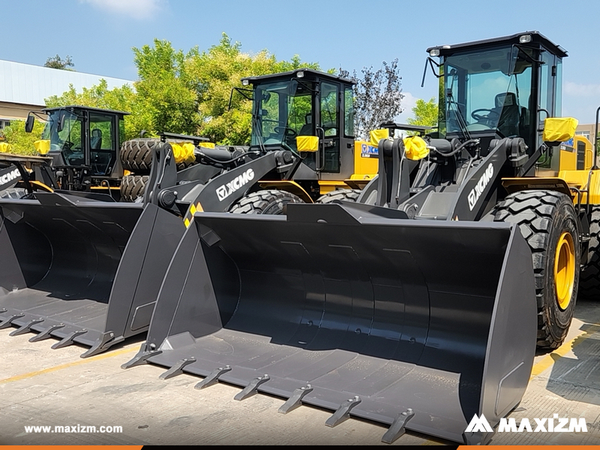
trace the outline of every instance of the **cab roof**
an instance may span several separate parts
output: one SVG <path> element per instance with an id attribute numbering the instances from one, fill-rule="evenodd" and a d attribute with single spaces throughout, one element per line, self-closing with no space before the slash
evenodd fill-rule
<path id="1" fill-rule="evenodd" d="M 76 110 L 85 110 L 93 112 L 103 113 L 107 113 L 119 115 L 129 115 L 129 112 L 114 110 L 93 107 L 78 105 L 69 105 L 67 106 L 55 107 L 42 109 L 43 113 L 48 113 L 61 110 L 66 110 L 72 112 Z"/>
<path id="2" fill-rule="evenodd" d="M 355 81 L 353 80 L 313 69 L 305 68 L 300 68 L 292 71 L 256 76 L 241 78 L 242 84 L 257 84 L 266 81 L 272 81 L 285 80 L 293 78 L 300 78 L 311 81 L 326 80 L 334 81 L 347 84 L 355 84 Z"/>
<path id="3" fill-rule="evenodd" d="M 481 49 L 496 46 L 500 44 L 512 45 L 517 44 L 525 46 L 542 47 L 549 51 L 553 54 L 560 57 L 564 57 L 568 56 L 567 51 L 558 45 L 554 43 L 537 31 L 527 31 L 507 36 L 450 45 L 445 45 L 430 47 L 427 50 L 428 53 L 435 49 L 439 50 L 439 56 L 448 56 L 453 54 L 457 51 L 468 49 Z M 526 40 L 529 35 L 529 41 Z"/>

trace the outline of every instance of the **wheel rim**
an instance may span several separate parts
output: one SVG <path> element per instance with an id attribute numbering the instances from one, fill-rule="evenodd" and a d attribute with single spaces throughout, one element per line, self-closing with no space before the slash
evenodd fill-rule
<path id="1" fill-rule="evenodd" d="M 563 232 L 559 239 L 556 251 L 554 266 L 554 275 L 556 296 L 558 304 L 561 310 L 565 310 L 569 306 L 572 296 L 575 278 L 575 248 L 571 234 L 567 232 Z"/>

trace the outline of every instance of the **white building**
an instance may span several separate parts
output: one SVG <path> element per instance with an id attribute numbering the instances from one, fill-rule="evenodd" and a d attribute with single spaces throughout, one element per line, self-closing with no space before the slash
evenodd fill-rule
<path id="1" fill-rule="evenodd" d="M 45 99 L 54 95 L 60 96 L 69 89 L 71 84 L 79 94 L 84 87 L 89 88 L 100 83 L 101 78 L 107 81 L 108 89 L 118 88 L 126 84 L 133 86 L 133 81 L 77 72 L 73 71 L 56 69 L 8 61 L 0 60 L 0 130 L 10 123 L 10 120 L 19 119 L 24 120 L 27 116 L 29 111 L 45 107 Z"/>

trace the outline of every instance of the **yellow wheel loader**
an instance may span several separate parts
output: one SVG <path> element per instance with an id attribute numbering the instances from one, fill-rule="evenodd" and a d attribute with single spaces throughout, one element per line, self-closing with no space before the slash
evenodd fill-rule
<path id="1" fill-rule="evenodd" d="M 334 426 L 351 416 L 389 425 L 381 440 L 390 443 L 409 430 L 464 444 L 488 443 L 494 432 L 483 426 L 467 431 L 472 420 L 487 421 L 492 428 L 518 405 L 527 386 L 535 353 L 555 348 L 564 340 L 573 315 L 581 270 L 591 262 L 590 229 L 600 190 L 588 143 L 578 140 L 562 144 L 574 135 L 574 120 L 556 118 L 560 113 L 561 63 L 567 52 L 536 31 L 498 38 L 429 49 L 429 60 L 441 84 L 439 131 L 421 138 L 383 139 L 378 142 L 378 175 L 361 192 L 356 201 L 334 201 L 321 204 L 287 204 L 285 215 L 266 216 L 194 212 L 164 276 L 145 343 L 125 368 L 149 362 L 167 368 L 162 380 L 184 373 L 202 376 L 198 390 L 222 382 L 239 386 L 238 401 L 260 392 L 285 398 L 279 412 L 286 413 L 304 404 L 332 411 L 325 425 Z"/>
<path id="2" fill-rule="evenodd" d="M 252 140 L 249 146 L 207 148 L 203 138 L 164 133 L 160 139 L 140 138 L 124 142 L 118 159 L 122 170 L 131 170 L 135 174 L 122 178 L 121 199 L 136 200 L 140 195 L 142 201 L 119 202 L 86 189 L 80 192 L 74 188 L 90 186 L 88 176 L 95 160 L 86 143 L 93 137 L 92 114 L 101 115 L 101 111 L 88 111 L 90 118 L 78 107 L 48 111 L 51 119 L 45 133 L 50 141 L 50 155 L 57 160 L 52 167 L 65 176 L 62 188 L 31 192 L 18 198 L 0 198 L 0 256 L 5 266 L 0 272 L 0 328 L 17 327 L 11 334 L 37 332 L 30 340 L 58 338 L 53 349 L 76 343 L 91 347 L 81 356 L 92 356 L 147 330 L 164 274 L 183 234 L 197 211 L 226 211 L 235 215 L 280 214 L 287 203 L 326 202 L 338 198 L 341 186 L 350 199 L 376 175 L 377 160 L 369 143 L 354 142 L 352 116 L 352 81 L 308 69 L 244 79 L 253 100 Z M 115 144 L 119 134 L 116 120 L 102 129 L 105 142 Z"/>
<path id="3" fill-rule="evenodd" d="M 6 153 L 0 153 L 0 175 L 4 170 L 11 174 L 8 178 L 9 183 L 3 183 L 0 176 L 0 197 L 19 197 L 35 191 L 68 191 L 73 195 L 94 197 L 98 194 L 107 194 L 108 200 L 119 200 L 119 186 L 124 173 L 120 156 L 120 146 L 123 141 L 125 112 L 74 105 L 31 111 L 26 121 L 25 130 L 31 133 L 36 117 L 46 122 L 41 138 L 34 143 L 38 156 L 29 156 Z"/>

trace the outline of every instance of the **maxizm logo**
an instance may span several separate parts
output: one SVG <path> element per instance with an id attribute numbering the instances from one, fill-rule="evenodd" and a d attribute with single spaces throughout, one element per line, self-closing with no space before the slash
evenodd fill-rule
<path id="1" fill-rule="evenodd" d="M 474 188 L 469 192 L 468 197 L 469 208 L 471 212 L 479 199 L 481 195 L 491 180 L 494 173 L 494 168 L 491 162 L 479 180 Z"/>
<path id="2" fill-rule="evenodd" d="M 249 182 L 254 179 L 254 173 L 252 169 L 248 169 L 247 171 L 240 175 L 236 177 L 231 181 L 221 186 L 216 189 L 216 193 L 220 201 L 222 201 L 233 193 L 241 188 Z"/>
<path id="3" fill-rule="evenodd" d="M 515 418 L 501 418 L 498 427 L 497 432 L 511 432 L 520 433 L 525 431 L 538 433 L 541 432 L 547 433 L 570 432 L 587 432 L 587 424 L 585 418 L 559 418 L 559 414 L 553 414 L 553 418 L 534 418 L 533 424 L 526 418 L 521 419 L 518 425 Z M 484 433 L 489 432 L 494 432 L 484 415 L 478 416 L 475 414 L 464 432 L 468 433 L 473 432 L 473 433 L 480 432 Z"/>
<path id="4" fill-rule="evenodd" d="M 2 185 L 14 180 L 20 177 L 20 173 L 18 169 L 14 169 L 14 170 L 5 174 L 0 176 L 0 185 Z"/>

